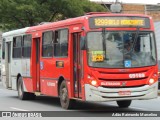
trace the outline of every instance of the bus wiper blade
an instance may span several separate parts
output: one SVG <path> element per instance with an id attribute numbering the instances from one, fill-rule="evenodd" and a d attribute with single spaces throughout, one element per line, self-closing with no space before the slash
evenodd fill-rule
<path id="1" fill-rule="evenodd" d="M 102 32 L 103 44 L 104 57 L 105 60 L 106 58 L 106 28 L 102 28 Z"/>
<path id="2" fill-rule="evenodd" d="M 134 39 L 133 44 L 131 48 L 131 52 L 133 52 L 135 46 L 138 38 L 139 32 L 139 28 L 141 27 L 137 27 L 137 31 Z"/>

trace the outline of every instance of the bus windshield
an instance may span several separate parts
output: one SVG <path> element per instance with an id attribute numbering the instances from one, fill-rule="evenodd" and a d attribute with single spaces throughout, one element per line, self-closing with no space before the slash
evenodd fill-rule
<path id="1" fill-rule="evenodd" d="M 87 35 L 87 48 L 88 62 L 89 66 L 94 67 L 98 67 L 103 68 L 101 67 L 108 68 L 129 68 L 138 67 L 151 66 L 156 64 L 156 49 L 154 37 L 153 32 L 139 32 L 136 38 L 135 37 L 137 33 L 135 30 L 134 32 L 128 31 L 120 31 L 116 32 L 106 31 L 100 31 L 96 32 L 89 32 Z"/>

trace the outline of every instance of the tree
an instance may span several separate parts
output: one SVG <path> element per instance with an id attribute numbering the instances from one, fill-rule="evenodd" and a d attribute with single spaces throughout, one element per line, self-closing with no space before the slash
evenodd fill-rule
<path id="1" fill-rule="evenodd" d="M 106 9 L 100 5 L 89 1 L 90 0 L 0 0 L 0 29 L 6 30 L 10 30 L 30 26 L 36 25 L 42 22 L 49 22 L 66 19 L 66 18 L 70 18 L 74 17 L 81 16 L 88 12 L 102 12 L 106 11 Z"/>

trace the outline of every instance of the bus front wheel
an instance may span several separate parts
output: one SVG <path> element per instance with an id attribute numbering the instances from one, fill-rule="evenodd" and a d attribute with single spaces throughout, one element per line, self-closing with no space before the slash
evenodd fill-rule
<path id="1" fill-rule="evenodd" d="M 24 92 L 23 84 L 22 77 L 19 77 L 18 82 L 18 95 L 19 99 L 24 100 L 26 100 L 31 99 L 29 100 L 34 99 L 35 99 L 35 94 L 34 93 Z"/>
<path id="2" fill-rule="evenodd" d="M 73 108 L 72 107 L 73 102 L 70 98 L 69 100 L 67 85 L 66 87 L 66 82 L 64 81 L 63 80 L 60 86 L 59 91 L 60 101 L 62 108 L 67 109 Z"/>
<path id="3" fill-rule="evenodd" d="M 125 100 L 121 101 L 117 101 L 118 106 L 121 108 L 126 108 L 130 106 L 131 102 L 131 100 Z"/>

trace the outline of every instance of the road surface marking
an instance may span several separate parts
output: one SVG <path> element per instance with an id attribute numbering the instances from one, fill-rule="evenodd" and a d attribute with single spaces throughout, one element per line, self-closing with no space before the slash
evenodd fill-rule
<path id="1" fill-rule="evenodd" d="M 28 110 L 21 109 L 19 108 L 11 107 L 9 108 L 14 109 L 20 111 L 30 111 Z"/>
<path id="2" fill-rule="evenodd" d="M 134 107 L 127 107 L 130 108 L 137 109 L 141 110 L 148 111 L 148 110 L 144 108 Z"/>

